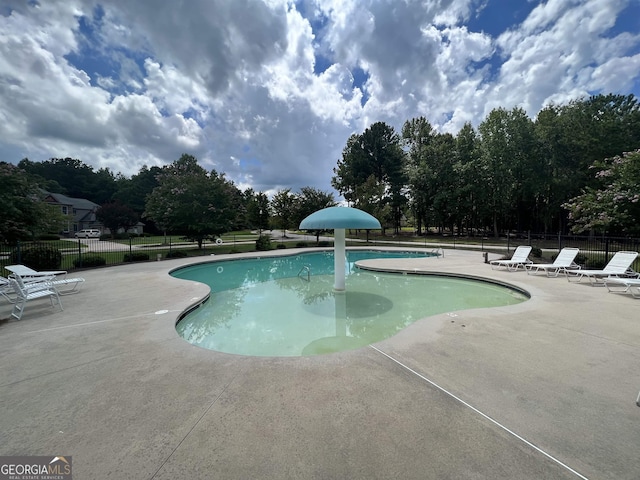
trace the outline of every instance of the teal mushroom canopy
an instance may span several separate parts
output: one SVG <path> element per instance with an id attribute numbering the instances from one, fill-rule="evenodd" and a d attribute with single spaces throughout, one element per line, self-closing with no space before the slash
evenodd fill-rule
<path id="1" fill-rule="evenodd" d="M 317 211 L 303 219 L 299 227 L 302 230 L 356 229 L 381 229 L 381 224 L 375 217 L 359 209 L 350 207 L 329 207 L 324 209 Z"/>

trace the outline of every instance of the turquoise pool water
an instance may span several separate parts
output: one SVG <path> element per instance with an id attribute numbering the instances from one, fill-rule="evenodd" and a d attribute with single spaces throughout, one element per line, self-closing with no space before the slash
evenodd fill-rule
<path id="1" fill-rule="evenodd" d="M 471 308 L 499 306 L 518 303 L 528 299 L 525 295 L 513 289 L 483 281 L 439 276 L 406 275 L 366 271 L 355 268 L 355 262 L 362 259 L 398 257 L 424 257 L 429 255 L 413 252 L 347 251 L 346 292 L 333 292 L 333 252 L 320 252 L 289 256 L 214 262 L 182 268 L 171 273 L 175 277 L 206 283 L 212 289 L 210 298 L 179 321 L 175 329 L 186 341 L 204 348 L 229 353 L 257 356 L 290 356 L 313 355 L 358 348 L 390 337 L 417 320 L 440 313 Z"/>

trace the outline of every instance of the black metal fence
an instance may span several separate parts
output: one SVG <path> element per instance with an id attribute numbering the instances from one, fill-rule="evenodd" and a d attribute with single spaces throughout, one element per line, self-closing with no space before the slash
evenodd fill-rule
<path id="1" fill-rule="evenodd" d="M 580 264 L 589 268 L 603 268 L 613 255 L 619 251 L 631 251 L 640 252 L 640 238 L 626 237 L 592 236 L 562 235 L 547 235 L 537 234 L 522 236 L 509 241 L 513 243 L 532 245 L 530 246 L 540 249 L 544 253 L 548 254 L 555 251 L 556 255 L 563 247 L 572 247 L 581 249 L 577 260 Z M 640 265 L 640 259 L 637 259 L 634 265 Z"/>
<path id="2" fill-rule="evenodd" d="M 257 235 L 228 235 L 214 241 L 205 241 L 200 249 L 196 243 L 187 241 L 179 237 L 135 237 L 123 240 L 71 239 L 31 242 L 22 242 L 14 246 L 0 245 L 0 275 L 8 275 L 2 267 L 13 264 L 24 264 L 40 270 L 71 270 L 142 261 L 149 261 L 192 256 L 255 251 Z M 553 259 L 563 247 L 578 247 L 580 251 L 577 262 L 589 268 L 602 268 L 617 251 L 631 251 L 640 252 L 640 238 L 597 236 L 521 234 L 497 239 L 482 237 L 372 237 L 367 243 L 371 245 L 393 245 L 432 248 L 436 247 L 493 251 L 508 255 L 519 245 L 530 245 L 534 247 L 533 256 L 546 260 Z M 298 246 L 316 246 L 316 236 L 306 235 L 273 241 L 273 248 L 292 248 Z M 331 246 L 333 242 L 325 238 L 320 245 Z M 640 272 L 640 258 L 632 267 Z M 363 244 L 366 239 L 360 239 L 358 244 Z"/>
<path id="3" fill-rule="evenodd" d="M 39 270 L 71 270 L 121 264 L 131 262 L 150 261 L 191 256 L 208 255 L 215 253 L 231 253 L 255 249 L 255 240 L 250 236 L 237 237 L 233 236 L 224 240 L 204 241 L 201 246 L 194 242 L 187 241 L 178 237 L 165 237 L 156 239 L 145 237 L 134 237 L 122 240 L 78 239 L 67 239 L 27 242 L 20 242 L 14 246 L 0 245 L 0 276 L 9 273 L 1 267 L 13 264 L 24 264 Z"/>

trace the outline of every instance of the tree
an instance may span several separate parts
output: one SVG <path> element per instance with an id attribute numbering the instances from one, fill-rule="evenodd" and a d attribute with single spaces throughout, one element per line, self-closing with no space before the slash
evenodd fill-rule
<path id="1" fill-rule="evenodd" d="M 590 165 L 592 162 L 622 154 L 637 148 L 640 143 L 640 106 L 633 95 L 600 94 L 592 97 L 571 102 L 563 109 L 563 113 L 567 118 L 572 128 L 570 133 L 574 138 L 574 144 L 579 147 L 583 154 L 580 158 L 586 165 Z"/>
<path id="2" fill-rule="evenodd" d="M 295 220 L 296 206 L 296 196 L 291 193 L 291 189 L 284 189 L 276 192 L 271 201 L 271 208 L 275 222 L 283 230 L 283 237 L 286 237 L 286 230 L 289 229 Z"/>
<path id="3" fill-rule="evenodd" d="M 247 189 L 244 194 L 247 204 L 247 220 L 249 228 L 258 229 L 261 235 L 263 229 L 268 229 L 269 225 L 269 201 L 267 195 L 262 192 L 254 193 L 252 189 Z"/>
<path id="4" fill-rule="evenodd" d="M 510 111 L 500 108 L 491 111 L 485 120 L 480 124 L 478 129 L 481 134 L 479 168 L 476 172 L 481 176 L 487 190 L 486 214 L 490 216 L 495 236 L 499 235 L 499 227 L 516 225 L 516 228 L 522 228 L 524 222 L 518 214 L 531 210 L 531 205 L 526 203 L 532 196 L 533 186 L 536 182 L 536 170 L 534 166 L 536 146 L 533 124 L 522 109 L 516 107 Z"/>
<path id="5" fill-rule="evenodd" d="M 162 168 L 155 166 L 148 168 L 145 164 L 137 174 L 131 176 L 130 179 L 119 175 L 116 179 L 116 185 L 117 189 L 112 197 L 114 201 L 118 201 L 130 207 L 138 214 L 142 214 L 145 210 L 146 198 L 158 184 L 157 178 L 162 172 Z"/>
<path id="6" fill-rule="evenodd" d="M 479 154 L 479 140 L 475 131 L 470 123 L 466 123 L 456 136 L 456 141 L 457 161 L 455 167 L 455 173 L 459 180 L 458 207 L 460 211 L 460 221 L 470 229 L 473 236 L 474 228 L 483 227 L 479 213 L 479 205 L 484 204 L 486 195 L 485 188 L 475 170 L 478 166 Z"/>
<path id="7" fill-rule="evenodd" d="M 392 127 L 382 122 L 377 122 L 372 125 L 360 135 L 351 135 L 343 152 L 343 156 L 334 170 L 335 175 L 332 179 L 332 186 L 342 194 L 347 201 L 354 203 L 354 207 L 359 207 L 357 202 L 363 199 L 356 196 L 356 190 L 361 185 L 372 175 L 385 186 L 385 196 L 379 201 L 389 204 L 391 208 L 394 228 L 399 230 L 403 207 L 406 205 L 405 186 L 406 181 L 404 164 L 405 156 L 400 144 L 400 137 Z"/>
<path id="8" fill-rule="evenodd" d="M 429 160 L 432 166 L 434 172 L 433 191 L 433 214 L 435 222 L 441 228 L 447 227 L 452 233 L 457 222 L 458 211 L 459 177 L 455 174 L 456 158 L 456 149 L 455 138 L 449 133 L 435 135 L 429 150 Z"/>
<path id="9" fill-rule="evenodd" d="M 391 207 L 388 202 L 384 202 L 386 188 L 384 184 L 376 179 L 375 175 L 370 175 L 364 182 L 357 187 L 355 197 L 357 201 L 358 208 L 370 214 L 380 221 L 382 229 L 383 230 L 393 224 L 393 213 Z"/>
<path id="10" fill-rule="evenodd" d="M 539 159 L 538 168 L 540 179 L 540 186 L 537 190 L 535 202 L 539 225 L 545 233 L 555 227 L 557 231 L 562 231 L 565 223 L 564 212 L 561 205 L 573 195 L 575 180 L 582 175 L 582 170 L 573 165 L 574 161 L 568 155 L 569 149 L 565 148 L 564 135 L 559 106 L 549 105 L 539 112 L 535 122 L 534 131 L 537 139 Z"/>
<path id="11" fill-rule="evenodd" d="M 56 185 L 60 187 L 61 191 L 51 190 L 57 193 L 62 193 L 74 198 L 85 198 L 99 204 L 109 201 L 116 190 L 116 180 L 114 174 L 107 168 L 102 168 L 95 173 L 93 168 L 79 160 L 68 158 L 55 158 L 39 163 L 24 159 L 17 165 L 30 174 L 46 179 L 50 187 Z"/>
<path id="12" fill-rule="evenodd" d="M 2 206 L 0 210 L 0 242 L 14 244 L 19 240 L 29 239 L 41 233 L 60 231 L 62 222 L 62 217 L 42 201 L 43 193 L 24 170 L 8 163 L 0 162 L 0 192 L 2 192 Z"/>
<path id="13" fill-rule="evenodd" d="M 105 203 L 98 208 L 96 212 L 96 218 L 103 223 L 103 225 L 109 229 L 113 238 L 115 237 L 121 227 L 125 232 L 131 227 L 135 226 L 137 223 L 139 218 L 136 212 L 129 207 L 117 201 L 115 202 Z"/>
<path id="14" fill-rule="evenodd" d="M 427 215 L 432 205 L 434 172 L 430 167 L 428 162 L 429 150 L 434 134 L 431 124 L 423 116 L 406 122 L 403 126 L 402 137 L 404 145 L 408 150 L 406 165 L 406 174 L 409 191 L 410 204 L 416 224 L 417 233 L 421 234 L 423 224 L 428 229 L 428 222 Z"/>
<path id="15" fill-rule="evenodd" d="M 120 175 L 116 177 L 116 183 L 117 191 L 113 194 L 112 199 L 131 208 L 140 218 L 145 211 L 146 201 L 148 196 L 158 184 L 157 178 L 162 172 L 162 168 L 155 166 L 148 168 L 145 164 L 136 175 L 132 175 L 130 179 Z M 145 231 L 157 232 L 158 229 L 154 222 L 148 217 L 145 226 Z"/>
<path id="16" fill-rule="evenodd" d="M 408 150 L 406 170 L 409 188 L 409 197 L 416 222 L 417 232 L 421 234 L 422 226 L 437 225 L 441 231 L 445 227 L 453 231 L 456 224 L 461 229 L 464 217 L 467 213 L 463 200 L 465 186 L 463 179 L 470 176 L 463 171 L 458 149 L 458 145 L 469 150 L 464 152 L 466 164 L 476 158 L 475 133 L 470 125 L 466 126 L 464 142 L 447 133 L 436 133 L 424 116 L 407 121 L 403 128 L 403 141 Z"/>
<path id="17" fill-rule="evenodd" d="M 570 200 L 563 206 L 570 211 L 569 218 L 572 224 L 572 231 L 576 233 L 587 231 L 599 231 L 606 233 L 640 234 L 640 149 L 600 161 L 593 164 L 593 169 L 597 171 L 595 178 L 599 185 L 597 188 L 587 187 L 584 193 Z"/>
<path id="18" fill-rule="evenodd" d="M 297 201 L 295 202 L 297 209 L 295 213 L 295 222 L 299 225 L 302 220 L 316 211 L 326 208 L 336 206 L 337 204 L 332 193 L 323 191 L 309 186 L 307 186 L 300 189 L 300 192 L 297 196 Z M 322 230 L 316 230 L 316 241 L 319 241 L 319 237 Z"/>
<path id="19" fill-rule="evenodd" d="M 323 191 L 309 186 L 300 188 L 300 192 L 297 196 L 297 200 L 296 204 L 297 208 L 295 222 L 300 223 L 305 218 L 315 212 L 326 208 L 336 206 L 337 204 L 332 193 Z"/>
<path id="20" fill-rule="evenodd" d="M 197 159 L 191 155 L 183 154 L 180 159 L 162 169 L 162 173 L 158 177 L 158 185 L 149 196 L 146 205 L 145 216 L 150 218 L 166 231 L 183 235 L 197 242 L 200 249 L 204 239 L 218 236 L 232 228 L 236 219 L 237 203 L 240 193 L 233 183 L 225 179 L 224 175 L 218 173 L 214 170 L 208 172 L 197 164 Z"/>

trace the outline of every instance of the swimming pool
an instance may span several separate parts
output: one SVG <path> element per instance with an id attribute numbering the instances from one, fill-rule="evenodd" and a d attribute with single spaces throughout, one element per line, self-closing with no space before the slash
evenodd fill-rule
<path id="1" fill-rule="evenodd" d="M 256 356 L 290 356 L 313 355 L 358 348 L 390 337 L 417 320 L 439 313 L 465 309 L 516 304 L 528 299 L 522 292 L 492 283 L 471 279 L 437 276 L 405 275 L 361 270 L 354 265 L 357 260 L 396 257 L 424 257 L 430 254 L 414 252 L 347 251 L 346 275 L 346 291 L 337 293 L 333 289 L 333 252 L 316 252 L 290 256 L 244 259 L 200 264 L 179 269 L 170 273 L 175 277 L 203 282 L 210 286 L 211 294 L 208 300 L 179 320 L 175 328 L 180 336 L 194 345 L 222 352 Z"/>

